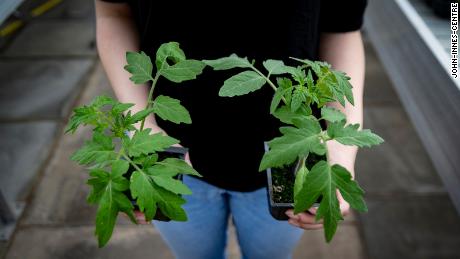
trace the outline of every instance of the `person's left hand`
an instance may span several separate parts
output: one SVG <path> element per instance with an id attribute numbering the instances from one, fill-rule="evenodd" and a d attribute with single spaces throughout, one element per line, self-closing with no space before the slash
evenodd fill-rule
<path id="1" fill-rule="evenodd" d="M 290 217 L 288 221 L 291 225 L 307 230 L 315 229 L 319 229 L 323 228 L 323 220 L 316 222 L 315 219 L 317 208 L 312 207 L 306 212 L 299 213 L 295 215 L 292 209 L 286 211 L 286 215 Z M 342 196 L 337 189 L 337 197 L 339 201 L 340 209 L 342 216 L 347 216 L 350 212 L 350 206 L 348 202 L 344 200 Z"/>

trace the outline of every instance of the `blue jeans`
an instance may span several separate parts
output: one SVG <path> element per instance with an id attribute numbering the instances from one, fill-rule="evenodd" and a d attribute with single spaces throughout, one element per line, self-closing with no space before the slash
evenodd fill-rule
<path id="1" fill-rule="evenodd" d="M 184 176 L 184 182 L 194 193 L 183 197 L 188 201 L 184 206 L 188 217 L 188 222 L 168 222 L 152 221 L 155 227 L 178 259 L 219 259 L 226 258 L 225 251 L 227 236 L 227 225 L 230 214 L 236 228 L 237 236 L 243 259 L 282 259 L 291 258 L 292 253 L 304 230 L 292 226 L 285 221 L 276 221 L 269 213 L 266 187 L 252 192 L 241 192 L 229 191 L 216 187 L 196 178 Z"/>

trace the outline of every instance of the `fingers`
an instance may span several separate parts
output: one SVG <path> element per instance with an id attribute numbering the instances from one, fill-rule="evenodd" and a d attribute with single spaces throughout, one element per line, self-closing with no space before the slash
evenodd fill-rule
<path id="1" fill-rule="evenodd" d="M 145 215 L 141 211 L 135 210 L 134 213 L 136 219 L 139 224 L 146 225 L 151 223 L 149 221 L 148 223 L 145 219 Z"/>
<path id="2" fill-rule="evenodd" d="M 295 221 L 295 220 L 290 219 L 289 218 L 288 223 L 296 227 L 298 227 L 306 230 L 310 230 L 321 229 L 323 228 L 323 224 L 308 224 L 300 223 L 299 221 Z"/>
<path id="3" fill-rule="evenodd" d="M 316 221 L 315 218 L 316 212 L 316 208 L 310 208 L 312 209 L 308 209 L 309 213 L 304 213 L 294 214 L 293 210 L 289 210 L 285 213 L 289 218 L 288 222 L 292 225 L 301 228 L 308 230 L 311 229 L 319 229 L 323 228 L 323 222 L 322 220 Z"/>

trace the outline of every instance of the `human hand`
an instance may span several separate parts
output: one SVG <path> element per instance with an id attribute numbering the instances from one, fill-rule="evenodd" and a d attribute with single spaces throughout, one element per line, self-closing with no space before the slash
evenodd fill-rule
<path id="1" fill-rule="evenodd" d="M 319 229 L 323 228 L 323 220 L 316 221 L 315 218 L 317 210 L 316 206 L 311 208 L 306 212 L 302 212 L 294 215 L 294 211 L 291 209 L 287 211 L 286 210 L 286 214 L 289 218 L 288 222 L 292 225 L 306 230 Z M 340 210 L 343 217 L 347 216 L 350 212 L 350 206 L 348 202 L 344 200 L 342 196 L 337 189 L 337 197 L 339 202 Z"/>

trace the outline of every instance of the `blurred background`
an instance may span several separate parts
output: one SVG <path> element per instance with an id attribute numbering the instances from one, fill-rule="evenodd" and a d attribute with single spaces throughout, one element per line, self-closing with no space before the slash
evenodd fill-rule
<path id="1" fill-rule="evenodd" d="M 460 258 L 460 82 L 449 77 L 450 57 L 450 21 L 442 17 L 450 17 L 449 1 L 397 0 L 370 0 L 363 29 L 366 52 L 365 127 L 370 128 L 385 139 L 385 143 L 377 148 L 360 150 L 357 162 L 356 179 L 366 191 L 365 197 L 370 211 L 364 214 L 353 213 L 342 222 L 331 245 L 325 243 L 322 231 L 306 231 L 293 258 L 346 258 L 350 259 L 423 258 Z M 89 135 L 89 130 L 80 130 L 73 136 L 63 134 L 63 129 L 74 106 L 88 103 L 94 96 L 102 93 L 113 94 L 97 57 L 95 45 L 94 12 L 93 0 L 0 0 L 0 258 L 159 258 L 174 258 L 156 231 L 152 226 L 136 226 L 121 218 L 107 247 L 98 249 L 93 233 L 96 208 L 86 204 L 88 189 L 85 183 L 87 176 L 86 170 L 68 159 L 70 155 Z M 234 230 L 230 227 L 230 241 L 227 248 L 231 258 L 240 258 Z"/>

